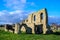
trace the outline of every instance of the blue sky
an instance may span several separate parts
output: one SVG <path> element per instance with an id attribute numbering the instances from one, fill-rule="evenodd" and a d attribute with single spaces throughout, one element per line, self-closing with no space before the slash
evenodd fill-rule
<path id="1" fill-rule="evenodd" d="M 54 21 L 55 22 L 59 22 L 60 16 L 60 0 L 0 0 L 0 24 L 7 23 L 16 23 L 26 18 L 28 15 L 29 14 L 36 11 L 40 10 L 44 8 L 48 8 L 47 9 L 48 14 L 50 23 L 53 19 Z M 56 20 L 54 20 L 54 19 L 55 19 Z"/>

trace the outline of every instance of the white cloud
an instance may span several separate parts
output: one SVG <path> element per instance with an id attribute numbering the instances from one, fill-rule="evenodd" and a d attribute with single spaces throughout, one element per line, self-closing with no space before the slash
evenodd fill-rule
<path id="1" fill-rule="evenodd" d="M 22 3 L 26 3 L 26 0 L 21 0 Z"/>
<path id="2" fill-rule="evenodd" d="M 0 16 L 2 16 L 8 13 L 8 11 L 7 10 L 3 10 L 1 11 L 0 12 Z"/>
<path id="3" fill-rule="evenodd" d="M 20 14 L 24 11 L 20 10 L 18 10 L 10 12 L 11 16 L 13 14 Z"/>
<path id="4" fill-rule="evenodd" d="M 57 18 L 54 16 L 48 16 L 51 18 Z"/>
<path id="5" fill-rule="evenodd" d="M 2 12 L 0 12 L 0 16 L 4 15 L 4 13 Z"/>
<path id="6" fill-rule="evenodd" d="M 14 10 L 19 9 L 23 9 L 25 7 L 26 1 L 27 0 L 4 0 L 4 2 L 6 2 L 4 5 L 9 8 L 16 9 Z"/>
<path id="7" fill-rule="evenodd" d="M 20 20 L 23 20 L 23 18 L 20 18 Z"/>
<path id="8" fill-rule="evenodd" d="M 59 16 L 49 16 L 49 18 L 58 19 L 60 18 Z"/>
<path id="9" fill-rule="evenodd" d="M 14 23 L 19 22 L 27 18 L 28 14 L 30 14 L 30 11 L 18 10 L 12 11 L 10 12 L 6 10 L 2 10 L 4 11 L 0 11 L 0 15 L 1 13 L 0 18 L 0 23 Z"/>
<path id="10" fill-rule="evenodd" d="M 56 16 L 48 16 L 51 18 L 55 18 L 56 19 L 60 18 L 60 17 Z"/>
<path id="11" fill-rule="evenodd" d="M 5 4 L 4 5 L 8 8 L 10 8 L 14 10 L 22 10 L 30 5 L 32 7 L 37 7 L 37 5 L 33 2 L 27 2 L 27 0 L 4 0 Z"/>
<path id="12" fill-rule="evenodd" d="M 31 6 L 34 6 L 36 4 L 33 2 L 31 2 Z"/>
<path id="13" fill-rule="evenodd" d="M 35 3 L 33 2 L 27 2 L 27 0 L 4 0 L 5 4 L 4 3 L 5 7 L 6 7 L 15 11 L 10 11 L 6 10 L 0 11 L 0 22 L 3 23 L 3 22 L 7 23 L 5 22 L 9 23 L 13 22 L 11 23 L 18 22 L 21 20 L 25 19 L 28 15 L 29 14 L 33 12 L 34 11 L 28 10 L 29 11 L 26 10 L 25 12 L 24 8 L 29 7 L 25 5 L 27 4 L 31 6 L 35 6 Z"/>

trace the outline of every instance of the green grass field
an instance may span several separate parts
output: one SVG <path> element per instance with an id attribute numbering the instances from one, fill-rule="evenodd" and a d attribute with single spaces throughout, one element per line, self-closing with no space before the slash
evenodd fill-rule
<path id="1" fill-rule="evenodd" d="M 0 40 L 60 40 L 60 35 L 52 34 L 47 35 L 39 34 L 14 34 L 9 32 L 1 31 L 0 29 Z"/>

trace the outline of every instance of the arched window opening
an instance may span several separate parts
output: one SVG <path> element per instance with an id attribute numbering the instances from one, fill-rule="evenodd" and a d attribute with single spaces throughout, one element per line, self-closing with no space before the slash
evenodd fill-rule
<path id="1" fill-rule="evenodd" d="M 28 20 L 25 21 L 28 22 Z"/>
<path id="2" fill-rule="evenodd" d="M 41 19 L 43 19 L 43 13 L 41 13 L 40 16 Z"/>
<path id="3" fill-rule="evenodd" d="M 34 15 L 34 21 L 36 21 L 36 15 Z"/>

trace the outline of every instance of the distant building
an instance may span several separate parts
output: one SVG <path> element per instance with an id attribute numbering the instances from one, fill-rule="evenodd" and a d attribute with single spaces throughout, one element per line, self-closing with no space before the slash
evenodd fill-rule
<path id="1" fill-rule="evenodd" d="M 58 25 L 54 23 L 52 23 L 51 26 L 51 30 L 54 32 L 60 31 L 60 25 Z"/>
<path id="2" fill-rule="evenodd" d="M 60 25 L 57 26 L 58 31 L 60 31 Z"/>
<path id="3" fill-rule="evenodd" d="M 51 26 L 51 30 L 54 32 L 56 32 L 57 28 L 57 25 L 54 23 L 52 23 Z"/>

